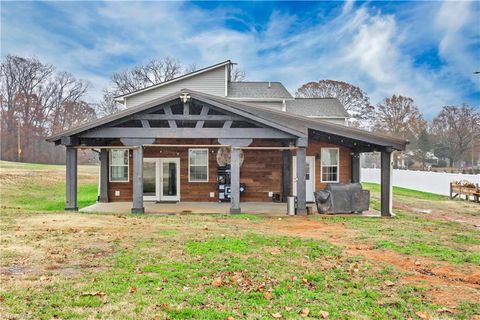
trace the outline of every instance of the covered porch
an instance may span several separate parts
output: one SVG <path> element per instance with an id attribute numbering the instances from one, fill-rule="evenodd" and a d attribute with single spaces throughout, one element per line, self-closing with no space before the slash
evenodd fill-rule
<path id="1" fill-rule="evenodd" d="M 98 149 L 100 154 L 100 186 L 99 203 L 88 209 L 103 211 L 109 201 L 109 150 L 123 148 L 131 151 L 131 192 L 130 213 L 156 212 L 164 213 L 188 211 L 202 213 L 251 213 L 286 212 L 286 204 L 265 202 L 258 203 L 241 202 L 240 186 L 241 180 L 241 152 L 248 150 L 263 152 L 277 150 L 286 159 L 296 158 L 291 161 L 283 161 L 281 180 L 282 196 L 295 194 L 297 198 L 297 214 L 305 215 L 307 211 L 307 196 L 306 179 L 309 175 L 307 157 L 319 160 L 318 151 L 308 155 L 315 141 L 350 150 L 344 154 L 343 164 L 348 163 L 348 182 L 360 182 L 360 164 L 359 155 L 363 152 L 380 151 L 382 156 L 381 216 L 392 216 L 392 174 L 391 155 L 394 150 L 401 150 L 406 146 L 404 141 L 374 134 L 360 130 L 272 110 L 265 109 L 199 93 L 189 90 L 183 91 L 140 105 L 50 138 L 49 140 L 66 146 L 67 179 L 66 210 L 77 210 L 77 150 L 81 148 Z M 217 148 L 221 146 L 230 149 L 231 202 L 202 204 L 204 202 L 154 203 L 144 201 L 144 161 L 146 148 L 155 148 L 159 150 L 194 147 Z M 184 143 L 184 139 L 197 140 L 208 139 L 208 144 L 195 143 L 191 145 Z M 269 142 L 259 147 L 252 143 L 259 140 Z M 260 154 L 257 160 L 259 164 L 267 161 Z M 109 204 L 111 213 L 116 204 Z M 122 211 L 125 205 L 118 205 Z"/>

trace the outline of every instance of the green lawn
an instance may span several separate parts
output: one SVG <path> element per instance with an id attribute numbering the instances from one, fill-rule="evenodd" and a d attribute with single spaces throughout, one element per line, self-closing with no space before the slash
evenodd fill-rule
<path id="1" fill-rule="evenodd" d="M 17 163 L 4 161 L 0 161 L 0 168 L 4 185 L 2 186 L 1 199 L 3 209 L 29 211 L 33 212 L 44 211 L 63 211 L 65 207 L 65 195 L 66 191 L 64 175 L 58 173 L 65 172 L 65 165 L 59 165 L 34 164 L 26 163 Z M 79 208 L 93 204 L 97 200 L 98 190 L 98 167 L 92 166 L 80 166 L 78 188 L 77 202 Z"/>
<path id="2" fill-rule="evenodd" d="M 447 196 L 439 195 L 431 193 L 414 190 L 400 187 L 393 186 L 393 190 L 394 196 L 402 196 L 414 198 L 418 199 L 431 200 L 447 200 L 448 198 Z M 363 187 L 373 192 L 380 193 L 380 184 L 370 183 L 366 183 L 362 183 Z"/>
<path id="3" fill-rule="evenodd" d="M 2 316 L 21 319 L 222 319 L 320 319 L 327 315 L 329 319 L 420 319 L 424 316 L 434 319 L 471 319 L 480 312 L 480 286 L 439 276 L 434 282 L 411 280 L 419 275 L 413 262 L 416 258 L 422 261 L 421 270 L 427 273 L 436 266 L 447 266 L 458 273 L 474 274 L 480 272 L 480 232 L 469 224 L 439 220 L 404 209 L 396 209 L 397 217 L 390 219 L 351 217 L 310 217 L 306 219 L 266 218 L 256 215 L 178 215 L 174 216 L 142 215 L 88 214 L 64 212 L 64 167 L 7 163 L 1 162 L 0 181 L 2 185 L 0 216 L 0 296 Z M 395 198 L 402 203 L 421 202 L 433 208 L 449 206 L 465 217 L 474 217 L 475 205 L 395 187 Z M 97 167 L 79 166 L 79 207 L 95 202 L 97 192 Z M 384 255 L 394 252 L 410 262 L 411 266 L 404 269 L 357 251 L 354 255 L 350 250 L 352 246 L 369 246 L 369 251 Z M 366 185 L 372 192 L 372 206 L 378 206 L 378 186 Z M 298 234 L 289 231 L 289 222 L 300 224 Z M 285 222 L 286 235 L 272 227 Z M 318 226 L 318 232 L 311 228 L 301 229 L 308 226 Z M 301 235 L 309 231 L 312 237 Z M 450 293 L 453 285 L 456 293 Z"/>

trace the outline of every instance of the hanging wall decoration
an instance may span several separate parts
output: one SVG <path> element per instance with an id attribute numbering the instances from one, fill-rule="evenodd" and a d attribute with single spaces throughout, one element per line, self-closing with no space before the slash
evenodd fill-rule
<path id="1" fill-rule="evenodd" d="M 223 166 L 230 165 L 231 159 L 231 154 L 230 147 L 221 147 L 218 149 L 217 156 L 217 163 L 219 166 Z M 240 150 L 240 166 L 242 166 L 244 159 L 244 155 L 243 150 Z"/>

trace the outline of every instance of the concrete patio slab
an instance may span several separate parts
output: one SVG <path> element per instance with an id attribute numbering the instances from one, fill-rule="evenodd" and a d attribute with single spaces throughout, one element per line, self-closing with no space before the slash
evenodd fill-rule
<path id="1" fill-rule="evenodd" d="M 144 202 L 145 213 L 150 214 L 210 214 L 214 213 L 219 214 L 229 214 L 230 203 L 204 202 L 186 202 L 168 203 Z M 242 212 L 252 214 L 279 215 L 286 215 L 287 207 L 285 203 L 261 202 L 246 202 L 241 204 Z M 92 212 L 115 213 L 130 213 L 132 205 L 132 202 L 112 202 L 108 203 L 97 203 L 79 210 L 82 212 Z"/>
<path id="2" fill-rule="evenodd" d="M 144 202 L 145 214 L 229 214 L 230 203 L 204 202 L 186 202 L 168 203 Z M 287 216 L 287 207 L 286 203 L 263 202 L 245 202 L 241 204 L 242 213 L 255 214 L 259 214 L 267 216 Z M 131 212 L 132 202 L 111 202 L 109 203 L 96 203 L 87 207 L 80 209 L 79 212 L 102 213 L 110 213 L 127 214 Z M 380 212 L 371 209 L 365 212 L 360 216 L 369 217 L 380 217 Z M 314 204 L 308 204 L 307 206 L 312 207 L 312 212 L 316 213 Z M 339 216 L 338 214 L 332 215 L 321 215 L 327 217 Z M 354 214 L 344 214 L 340 216 L 354 216 Z"/>

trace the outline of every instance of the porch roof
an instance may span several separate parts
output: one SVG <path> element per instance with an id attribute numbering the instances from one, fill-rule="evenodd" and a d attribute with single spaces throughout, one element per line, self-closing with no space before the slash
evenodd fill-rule
<path id="1" fill-rule="evenodd" d="M 110 124 L 110 123 L 174 100 L 179 99 L 180 95 L 187 93 L 194 99 L 237 114 L 256 121 L 259 121 L 278 130 L 300 137 L 304 137 L 311 131 L 333 136 L 334 137 L 348 139 L 381 147 L 385 147 L 403 151 L 408 142 L 405 140 L 391 137 L 386 135 L 374 133 L 359 129 L 336 124 L 324 120 L 306 117 L 272 109 L 263 108 L 250 103 L 244 103 L 187 89 L 183 90 L 124 110 L 48 137 L 46 141 L 53 142 L 60 141 L 62 137 L 69 137 L 78 135 L 86 131 Z"/>

